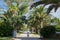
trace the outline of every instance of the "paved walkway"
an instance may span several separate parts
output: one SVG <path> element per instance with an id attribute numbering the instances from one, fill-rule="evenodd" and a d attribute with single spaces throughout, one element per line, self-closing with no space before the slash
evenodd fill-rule
<path id="1" fill-rule="evenodd" d="M 27 33 L 22 33 L 24 34 L 17 34 L 16 38 L 15 38 L 11 40 L 60 40 L 60 39 L 38 39 L 41 37 L 39 35 L 35 34 L 29 34 L 29 38 L 27 35 Z"/>
<path id="2" fill-rule="evenodd" d="M 32 33 L 28 30 L 29 31 L 25 31 L 21 34 L 18 33 L 15 39 L 13 40 L 39 40 L 40 36 L 36 34 L 30 34 Z"/>
<path id="3" fill-rule="evenodd" d="M 28 37 L 27 34 L 19 34 L 15 37 Z M 40 36 L 36 34 L 29 34 L 29 37 L 38 37 L 39 39 Z"/>
<path id="4" fill-rule="evenodd" d="M 16 40 L 39 40 L 40 36 L 36 34 L 29 34 L 29 38 L 27 35 L 28 34 L 18 34 L 15 39 Z"/>
<path id="5" fill-rule="evenodd" d="M 19 39 L 14 39 L 17 40 L 41 40 L 38 38 L 21 38 Z"/>

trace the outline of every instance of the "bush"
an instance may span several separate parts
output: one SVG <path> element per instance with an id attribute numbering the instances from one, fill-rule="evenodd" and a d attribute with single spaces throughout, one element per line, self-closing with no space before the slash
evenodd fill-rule
<path id="1" fill-rule="evenodd" d="M 13 34 L 13 29 L 14 29 L 12 25 L 8 24 L 8 26 L 6 23 L 2 22 L 1 24 L 0 22 L 0 36 L 3 37 L 12 36 Z"/>
<path id="2" fill-rule="evenodd" d="M 52 37 L 55 33 L 56 30 L 54 26 L 47 26 L 43 27 L 40 31 L 40 34 L 45 38 L 47 38 Z"/>

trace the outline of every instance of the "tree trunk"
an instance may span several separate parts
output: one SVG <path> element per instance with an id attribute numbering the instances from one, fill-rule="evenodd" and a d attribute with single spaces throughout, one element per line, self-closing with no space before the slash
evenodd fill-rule
<path id="1" fill-rule="evenodd" d="M 41 20 L 41 28 L 43 28 L 43 20 Z"/>
<path id="2" fill-rule="evenodd" d="M 43 17 L 40 22 L 41 22 L 41 25 L 40 29 L 43 28 Z M 42 34 L 41 36 L 40 34 L 40 38 L 43 38 Z"/>
<path id="3" fill-rule="evenodd" d="M 38 30 L 36 26 L 35 28 L 35 32 L 38 33 Z"/>
<path id="4" fill-rule="evenodd" d="M 40 34 L 40 29 L 38 29 L 38 34 Z"/>
<path id="5" fill-rule="evenodd" d="M 32 34 L 34 31 L 33 26 L 32 28 Z"/>

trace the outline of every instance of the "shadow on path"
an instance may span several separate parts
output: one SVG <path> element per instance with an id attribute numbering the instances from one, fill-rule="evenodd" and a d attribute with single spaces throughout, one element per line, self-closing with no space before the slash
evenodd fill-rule
<path id="1" fill-rule="evenodd" d="M 18 39 L 19 40 L 41 40 L 39 38 L 35 37 L 16 37 L 16 40 Z"/>
<path id="2" fill-rule="evenodd" d="M 53 38 L 49 38 L 45 39 L 43 38 L 31 37 L 16 37 L 15 40 L 60 40 L 60 39 Z"/>

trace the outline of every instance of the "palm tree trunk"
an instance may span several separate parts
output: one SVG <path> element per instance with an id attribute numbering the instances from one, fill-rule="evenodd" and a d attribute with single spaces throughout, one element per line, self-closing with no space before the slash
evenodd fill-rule
<path id="1" fill-rule="evenodd" d="M 43 17 L 40 22 L 41 22 L 41 25 L 40 29 L 43 28 Z M 41 36 L 40 34 L 40 38 L 43 38 L 42 34 Z"/>
<path id="2" fill-rule="evenodd" d="M 40 29 L 38 29 L 38 34 L 40 34 Z"/>
<path id="3" fill-rule="evenodd" d="M 36 26 L 35 28 L 35 32 L 38 33 L 38 30 Z"/>
<path id="4" fill-rule="evenodd" d="M 41 20 L 41 28 L 43 28 L 43 20 Z"/>

